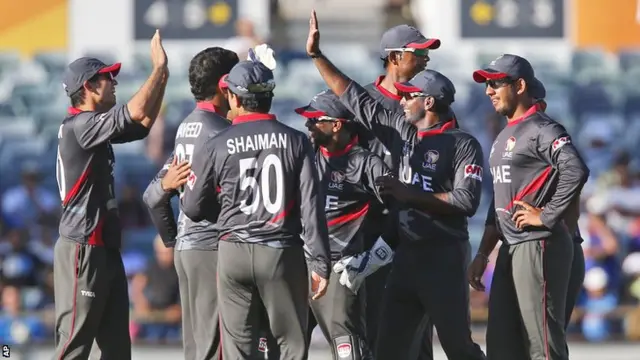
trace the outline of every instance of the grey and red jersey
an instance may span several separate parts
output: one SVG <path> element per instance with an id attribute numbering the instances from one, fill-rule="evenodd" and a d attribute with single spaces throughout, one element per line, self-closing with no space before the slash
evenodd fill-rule
<path id="1" fill-rule="evenodd" d="M 252 114 L 235 117 L 233 125 L 207 141 L 204 147 L 193 156 L 192 169 L 181 202 L 184 213 L 194 221 L 202 221 L 219 202 L 220 210 L 217 222 L 220 241 L 242 242 L 270 246 L 277 248 L 306 245 L 310 254 L 310 267 L 321 276 L 329 276 L 329 250 L 327 224 L 324 209 L 325 198 L 320 186 L 311 143 L 304 134 L 277 121 L 274 115 L 267 114 Z"/>
<path id="2" fill-rule="evenodd" d="M 329 232 L 330 246 L 332 260 L 338 260 L 345 256 L 363 252 L 364 248 L 362 229 L 365 217 L 373 203 L 383 203 L 374 182 L 377 177 L 392 173 L 381 158 L 358 145 L 359 139 L 355 137 L 343 150 L 333 152 L 321 147 L 316 153 L 316 163 L 322 188 L 326 196 L 325 207 L 326 218 Z"/>
<path id="3" fill-rule="evenodd" d="M 116 248 L 121 248 L 121 228 L 114 188 L 114 171 L 115 159 L 112 143 L 124 143 L 142 139 L 148 135 L 149 130 L 131 119 L 127 106 L 122 105 L 114 107 L 106 112 L 82 111 L 75 108 L 69 108 L 69 116 L 64 119 L 58 133 L 58 147 L 56 167 L 56 174 L 62 205 L 62 212 L 59 230 L 60 236 L 78 243 Z"/>
<path id="4" fill-rule="evenodd" d="M 566 211 L 579 194 L 589 175 L 589 170 L 572 143 L 571 138 L 563 126 L 553 120 L 536 106 L 532 107 L 520 118 L 510 122 L 499 134 L 493 144 L 489 159 L 493 178 L 495 215 L 497 228 L 509 244 L 515 244 L 527 241 L 546 239 L 556 232 L 568 231 L 562 221 Z M 517 210 L 513 203 L 517 200 L 522 200 L 536 207 L 543 208 L 541 215 L 542 227 L 530 227 L 523 230 L 517 229 L 512 218 L 513 213 Z"/>
<path id="5" fill-rule="evenodd" d="M 406 121 L 404 113 L 388 110 L 357 83 L 352 81 L 340 98 L 343 103 L 355 116 L 356 120 L 372 131 L 392 153 L 399 152 L 393 156 L 399 158 L 399 177 L 401 181 L 426 192 L 447 193 L 449 205 L 459 210 L 457 214 L 445 215 L 430 214 L 414 208 L 400 210 L 400 234 L 412 240 L 450 238 L 468 240 L 467 218 L 474 215 L 480 202 L 483 167 L 483 156 L 480 144 L 473 136 L 456 128 L 455 120 L 438 124 L 434 128 L 420 131 L 413 125 Z"/>
<path id="6" fill-rule="evenodd" d="M 208 214 L 208 218 L 196 223 L 184 215 L 184 211 L 180 210 L 177 225 L 171 205 L 171 198 L 182 193 L 183 189 L 165 192 L 162 188 L 161 181 L 176 155 L 178 163 L 186 160 L 191 162 L 194 153 L 202 150 L 208 138 L 214 136 L 231 125 L 230 121 L 216 113 L 216 109 L 209 103 L 200 102 L 196 104 L 196 109 L 185 118 L 179 126 L 175 138 L 174 150 L 164 166 L 148 186 L 143 196 L 144 201 L 150 209 L 151 217 L 163 241 L 167 247 L 175 246 L 176 250 L 218 250 L 218 234 L 215 224 L 215 214 Z"/>
<path id="7" fill-rule="evenodd" d="M 400 151 L 391 151 L 386 147 L 394 144 L 399 144 L 402 142 L 398 139 L 388 139 L 386 145 L 381 142 L 374 133 L 373 128 L 369 131 L 359 133 L 360 140 L 366 142 L 368 150 L 382 158 L 390 169 L 396 174 L 400 158 Z M 403 114 L 404 112 L 403 107 L 400 105 L 401 97 L 390 92 L 380 85 L 385 76 L 379 76 L 376 81 L 365 86 L 364 87 L 373 98 L 377 100 L 380 104 L 388 110 L 397 112 Z M 394 129 L 385 129 L 383 125 L 371 124 L 372 127 L 377 127 L 375 133 L 386 132 L 392 134 L 397 134 Z"/>

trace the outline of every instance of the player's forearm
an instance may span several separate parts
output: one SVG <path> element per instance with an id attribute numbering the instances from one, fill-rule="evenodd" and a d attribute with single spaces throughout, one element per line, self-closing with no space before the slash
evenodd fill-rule
<path id="1" fill-rule="evenodd" d="M 500 236 L 498 231 L 495 225 L 486 225 L 477 253 L 487 258 L 493 250 L 497 244 Z"/>
<path id="2" fill-rule="evenodd" d="M 416 192 L 410 205 L 428 213 L 443 215 L 463 215 L 472 216 L 477 208 L 477 204 L 475 207 L 469 202 L 464 202 L 452 201 L 451 193 L 438 193 Z"/>
<path id="3" fill-rule="evenodd" d="M 340 72 L 340 70 L 323 55 L 319 55 L 318 57 L 313 58 L 313 61 L 320 74 L 327 85 L 337 96 L 341 96 L 346 90 L 349 84 L 352 80 L 344 74 Z"/>
<path id="4" fill-rule="evenodd" d="M 127 104 L 132 121 L 139 122 L 144 126 L 150 128 L 158 115 L 161 101 L 165 91 L 168 79 L 168 69 L 164 67 L 154 69 L 149 77 L 138 91 Z"/>
<path id="5" fill-rule="evenodd" d="M 156 179 L 148 186 L 143 195 L 143 200 L 147 206 L 150 214 L 151 219 L 155 226 L 162 240 L 166 247 L 172 247 L 175 245 L 175 241 L 177 234 L 177 226 L 171 206 L 170 200 L 174 193 L 172 192 L 165 192 L 162 188 L 160 179 Z"/>
<path id="6" fill-rule="evenodd" d="M 582 160 L 577 157 L 560 162 L 556 165 L 560 174 L 556 190 L 551 199 L 545 206 L 540 216 L 541 223 L 547 228 L 551 229 L 555 227 L 558 221 L 562 220 L 575 198 L 579 195 L 584 185 L 588 179 L 589 173 L 588 169 Z"/>

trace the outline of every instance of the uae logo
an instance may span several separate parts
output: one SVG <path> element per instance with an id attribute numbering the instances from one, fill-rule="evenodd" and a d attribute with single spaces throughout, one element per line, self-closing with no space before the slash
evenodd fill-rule
<path id="1" fill-rule="evenodd" d="M 512 136 L 507 140 L 505 148 L 505 151 L 510 152 L 515 148 L 516 140 L 516 138 Z"/>
<path id="2" fill-rule="evenodd" d="M 345 174 L 340 171 L 332 171 L 331 176 L 331 181 L 335 183 L 341 183 L 343 182 L 345 178 Z"/>
<path id="3" fill-rule="evenodd" d="M 424 169 L 435 171 L 436 169 L 436 162 L 438 161 L 439 157 L 439 153 L 435 150 L 429 150 L 425 153 L 424 157 L 424 161 L 422 165 Z"/>

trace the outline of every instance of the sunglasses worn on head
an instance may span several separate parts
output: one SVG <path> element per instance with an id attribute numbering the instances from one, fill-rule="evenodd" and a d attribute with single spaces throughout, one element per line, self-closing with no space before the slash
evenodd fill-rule
<path id="1" fill-rule="evenodd" d="M 429 49 L 424 49 L 404 48 L 387 48 L 389 49 L 385 49 L 385 51 L 390 52 L 396 51 L 401 52 L 410 52 L 414 54 L 415 56 L 420 57 L 428 57 L 429 53 Z"/>
<path id="2" fill-rule="evenodd" d="M 341 119 L 331 117 L 327 116 L 319 116 L 321 117 L 308 118 L 308 121 L 312 123 L 331 122 L 341 121 Z"/>

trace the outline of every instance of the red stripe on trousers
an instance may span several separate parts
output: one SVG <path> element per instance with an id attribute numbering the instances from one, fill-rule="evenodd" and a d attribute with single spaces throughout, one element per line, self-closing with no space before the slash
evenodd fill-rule
<path id="1" fill-rule="evenodd" d="M 547 316 L 547 296 L 546 292 L 547 288 L 547 283 L 545 271 L 545 261 L 544 263 L 545 254 L 546 240 L 542 240 L 542 254 L 543 290 L 543 331 L 545 352 L 545 356 L 546 360 L 549 360 L 550 356 L 549 355 L 548 335 L 547 324 L 548 323 Z"/>
<path id="2" fill-rule="evenodd" d="M 77 301 L 77 290 L 79 271 L 78 263 L 79 261 L 79 254 L 80 244 L 76 244 L 74 266 L 74 272 L 73 276 L 74 280 L 73 289 L 73 300 L 72 311 L 71 328 L 69 333 L 68 338 L 64 345 L 59 357 L 58 360 L 62 360 L 67 349 L 72 339 L 75 328 L 76 314 L 77 309 L 76 305 Z"/>

